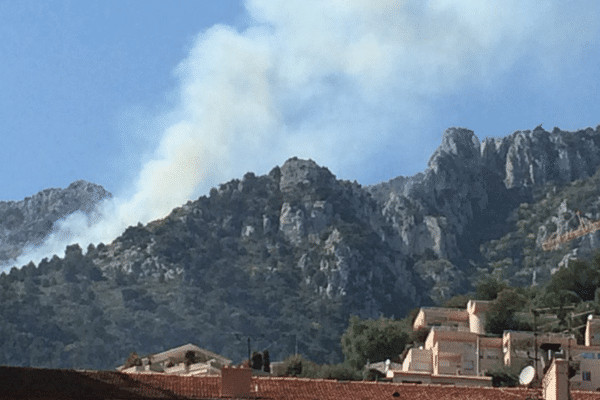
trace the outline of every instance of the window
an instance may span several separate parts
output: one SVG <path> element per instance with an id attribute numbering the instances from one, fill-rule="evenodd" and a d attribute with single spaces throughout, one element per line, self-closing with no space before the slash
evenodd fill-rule
<path id="1" fill-rule="evenodd" d="M 581 356 L 583 359 L 594 359 L 595 357 L 594 358 L 594 353 L 586 352 L 587 353 L 582 353 Z"/>
<path id="2" fill-rule="evenodd" d="M 591 372 L 589 371 L 585 371 L 583 372 L 582 373 L 582 380 L 585 381 L 591 381 Z"/>
<path id="3" fill-rule="evenodd" d="M 450 365 L 449 361 L 447 360 L 441 360 L 440 362 L 440 366 L 443 367 L 449 367 Z"/>
<path id="4" fill-rule="evenodd" d="M 474 362 L 471 360 L 467 360 L 465 364 L 465 370 L 473 370 L 474 368 Z"/>

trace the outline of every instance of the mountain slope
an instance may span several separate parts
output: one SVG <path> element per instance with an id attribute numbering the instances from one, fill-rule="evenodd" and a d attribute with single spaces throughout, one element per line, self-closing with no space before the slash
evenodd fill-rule
<path id="1" fill-rule="evenodd" d="M 45 260 L 36 267 L 30 265 L 1 278 L 3 303 L 7 306 L 2 318 L 3 335 L 14 339 L 3 343 L 0 362 L 20 365 L 27 364 L 69 367 L 111 368 L 131 351 L 156 352 L 183 342 L 193 342 L 237 360 L 245 354 L 245 338 L 251 337 L 260 350 L 268 348 L 274 360 L 289 355 L 297 342 L 302 353 L 318 361 L 341 361 L 339 338 L 351 314 L 374 318 L 382 314 L 403 316 L 410 308 L 427 300 L 422 282 L 410 269 L 410 261 L 389 244 L 397 241 L 377 211 L 377 203 L 357 184 L 337 180 L 330 172 L 311 161 L 291 159 L 265 176 L 257 177 L 250 173 L 212 190 L 210 194 L 176 209 L 166 218 L 144 226 L 130 227 L 110 245 L 90 246 L 85 256 L 77 245 L 69 246 L 64 259 Z"/>
<path id="2" fill-rule="evenodd" d="M 514 228 L 510 219 L 511 214 L 520 204 L 534 201 L 534 193 L 545 185 L 566 183 L 592 176 L 600 166 L 600 125 L 594 130 L 589 128 L 575 132 L 566 132 L 555 128 L 550 133 L 538 127 L 533 131 L 519 131 L 501 139 L 486 138 L 482 143 L 470 130 L 462 128 L 450 128 L 445 133 L 440 146 L 430 159 L 426 171 L 413 177 L 399 177 L 385 183 L 368 187 L 372 194 L 383 206 L 384 214 L 403 239 L 403 253 L 417 260 L 428 252 L 433 251 L 438 258 L 447 258 L 458 271 L 472 277 L 476 276 L 476 267 L 487 262 L 478 249 L 487 241 L 500 238 Z M 446 278 L 433 275 L 433 279 L 442 281 Z M 535 251 L 542 251 L 539 240 Z M 410 203 L 411 207 L 397 205 Z"/>
<path id="3" fill-rule="evenodd" d="M 401 317 L 414 307 L 440 302 L 454 294 L 467 292 L 480 273 L 494 273 L 520 285 L 543 283 L 565 255 L 585 255 L 597 247 L 597 236 L 586 237 L 554 253 L 541 253 L 541 243 L 549 234 L 577 226 L 573 210 L 580 209 L 592 219 L 599 218 L 597 200 L 600 127 L 576 132 L 534 130 L 517 132 L 503 139 L 485 139 L 482 144 L 471 130 L 450 128 L 423 173 L 364 188 L 355 183 L 337 180 L 330 171 L 309 160 L 291 159 L 262 177 L 249 173 L 173 210 L 167 218 L 129 228 L 112 243 L 89 247 L 85 253 L 77 245 L 69 246 L 63 259 L 56 257 L 0 276 L 0 337 L 0 363 L 60 367 L 113 368 L 132 351 L 145 354 L 192 342 L 238 361 L 247 353 L 247 337 L 257 351 L 267 348 L 275 360 L 292 354 L 297 341 L 299 352 L 316 361 L 341 361 L 339 338 L 352 314 L 372 318 L 382 315 Z"/>
<path id="4" fill-rule="evenodd" d="M 100 186 L 81 180 L 73 183 L 65 189 L 46 189 L 21 201 L 0 201 L 0 265 L 5 264 L 21 255 L 24 248 L 29 245 L 38 245 L 50 234 L 55 223 L 59 220 L 77 211 L 89 214 L 99 202 L 106 198 L 112 197 L 110 193 Z"/>

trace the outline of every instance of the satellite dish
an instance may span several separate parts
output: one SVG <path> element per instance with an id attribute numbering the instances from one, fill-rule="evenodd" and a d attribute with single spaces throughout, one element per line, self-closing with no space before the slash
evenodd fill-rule
<path id="1" fill-rule="evenodd" d="M 519 376 L 519 383 L 522 385 L 529 385 L 533 380 L 535 376 L 535 371 L 534 367 L 530 366 L 526 366 L 521 372 Z"/>

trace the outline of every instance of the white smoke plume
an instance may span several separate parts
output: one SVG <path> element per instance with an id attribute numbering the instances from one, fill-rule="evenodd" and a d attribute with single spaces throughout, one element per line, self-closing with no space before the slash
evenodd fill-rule
<path id="1" fill-rule="evenodd" d="M 20 265 L 56 254 L 62 255 L 67 244 L 77 242 L 85 249 L 88 243 L 110 242 L 130 226 L 166 216 L 172 209 L 208 191 L 211 186 L 251 171 L 263 173 L 292 156 L 311 158 L 335 172 L 343 169 L 347 178 L 361 179 L 365 170 L 376 168 L 373 162 L 382 152 L 397 151 L 399 162 L 416 162 L 420 140 L 439 140 L 439 132 L 426 132 L 435 98 L 466 86 L 487 86 L 517 63 L 536 65 L 540 79 L 556 70 L 561 57 L 568 57 L 571 49 L 586 40 L 586 28 L 593 24 L 585 6 L 543 0 L 431 0 L 427 1 L 361 0 L 249 0 L 245 3 L 250 24 L 243 32 L 220 24 L 200 33 L 188 56 L 176 69 L 180 84 L 178 106 L 169 114 L 177 120 L 165 130 L 155 151 L 140 171 L 131 196 L 118 196 L 102 204 L 97 215 L 90 219 L 79 213 L 66 218 L 41 247 L 31 249 L 15 263 Z"/>

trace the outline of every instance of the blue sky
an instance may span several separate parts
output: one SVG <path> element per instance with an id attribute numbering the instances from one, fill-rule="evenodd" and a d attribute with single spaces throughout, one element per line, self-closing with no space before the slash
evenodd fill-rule
<path id="1" fill-rule="evenodd" d="M 173 71 L 186 56 L 197 34 L 216 23 L 229 24 L 240 28 L 244 26 L 244 5 L 238 1 L 92 0 L 88 1 L 70 0 L 0 0 L 0 88 L 0 126 L 3 144 L 0 148 L 0 200 L 17 200 L 48 187 L 65 187 L 74 180 L 85 179 L 105 186 L 115 192 L 134 175 L 144 153 L 151 151 L 156 142 L 157 131 L 149 138 L 141 131 L 144 120 L 148 123 L 168 106 L 170 93 L 178 87 Z"/>
<path id="2" fill-rule="evenodd" d="M 74 180 L 84 179 L 103 185 L 114 193 L 130 186 L 144 161 L 157 145 L 161 133 L 156 121 L 172 108 L 181 83 L 173 72 L 188 55 L 198 35 L 216 24 L 224 24 L 241 33 L 252 24 L 242 1 L 195 1 L 123 0 L 81 1 L 58 0 L 36 1 L 0 0 L 0 116 L 3 144 L 0 148 L 0 200 L 17 200 L 48 187 L 64 187 Z M 424 169 L 445 128 L 457 125 L 473 129 L 478 136 L 502 136 L 519 129 L 531 129 L 543 122 L 545 128 L 575 129 L 600 124 L 598 92 L 600 57 L 598 50 L 597 18 L 600 14 L 598 1 L 559 2 L 551 16 L 533 22 L 535 29 L 527 33 L 533 37 L 547 32 L 536 27 L 556 24 L 572 44 L 572 48 L 557 48 L 556 57 L 544 65 L 533 48 L 528 48 L 506 67 L 474 82 L 462 81 L 444 91 L 419 93 L 409 92 L 407 96 L 422 96 L 428 111 L 423 120 L 406 122 L 388 117 L 395 112 L 372 103 L 373 110 L 358 115 L 378 125 L 381 111 L 392 124 L 381 128 L 392 131 L 381 145 L 363 156 L 352 154 L 349 162 L 339 162 L 312 155 L 320 163 L 329 167 L 340 177 L 370 184 L 400 175 L 410 175 Z M 295 155 L 292 149 L 270 156 L 267 165 L 250 162 L 234 172 L 252 170 L 261 173 Z M 334 147 L 340 156 L 350 144 L 344 142 L 344 131 L 325 141 L 324 145 Z M 571 20 L 559 25 L 553 19 L 562 14 L 563 4 L 578 5 Z M 295 10 L 308 14 L 311 8 L 302 2 Z M 300 112 L 312 113 L 302 105 Z M 522 21 L 531 22 L 526 14 Z M 433 77 L 423 74 L 424 81 Z M 301 156 L 312 156 L 306 150 Z M 529 37 L 524 46 L 531 46 Z"/>
<path id="3" fill-rule="evenodd" d="M 599 1 L 442 0 L 414 1 L 377 0 L 251 0 L 243 1 L 73 0 L 0 0 L 0 127 L 3 140 L 0 149 L 0 200 L 18 200 L 48 187 L 65 187 L 78 178 L 101 184 L 118 198 L 108 208 L 122 220 L 114 229 L 105 229 L 89 241 L 107 240 L 128 225 L 152 220 L 215 186 L 250 171 L 261 175 L 293 156 L 313 159 L 339 177 L 367 185 L 424 170 L 446 127 L 459 126 L 474 130 L 478 138 L 498 137 L 539 125 L 570 130 L 599 125 Z"/>

